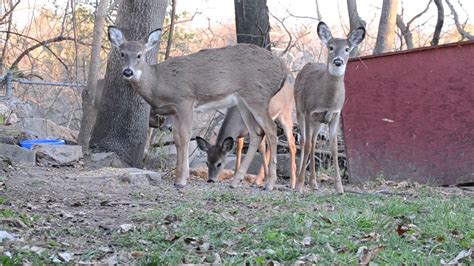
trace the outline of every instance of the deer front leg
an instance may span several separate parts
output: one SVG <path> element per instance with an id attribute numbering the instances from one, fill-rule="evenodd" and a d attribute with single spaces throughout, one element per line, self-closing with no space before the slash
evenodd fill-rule
<path id="1" fill-rule="evenodd" d="M 188 154 L 189 144 L 193 122 L 193 115 L 192 104 L 190 104 L 189 107 L 184 106 L 178 109 L 177 113 L 173 115 L 173 135 L 177 152 L 176 172 L 175 187 L 178 188 L 183 188 L 187 182 L 187 178 L 189 174 L 189 167 Z"/>
<path id="2" fill-rule="evenodd" d="M 238 137 L 236 143 L 237 141 L 236 150 L 236 162 L 235 167 L 234 174 L 237 173 L 238 169 L 240 168 L 241 160 L 242 151 L 244 143 L 244 138 L 242 137 Z"/>
<path id="3" fill-rule="evenodd" d="M 334 181 L 337 194 L 338 193 L 344 193 L 343 187 L 341 179 L 339 167 L 338 162 L 338 152 L 337 133 L 339 121 L 339 112 L 338 114 L 334 116 L 329 125 L 329 130 L 330 142 L 331 152 L 333 160 L 333 164 L 336 172 L 335 180 Z"/>
<path id="4" fill-rule="evenodd" d="M 316 122 L 315 128 L 313 132 L 311 137 L 312 141 L 310 156 L 311 160 L 310 165 L 311 163 L 310 170 L 311 170 L 310 175 L 309 184 L 311 188 L 315 190 L 319 189 L 317 182 L 315 155 L 315 147 L 317 142 L 317 138 L 320 130 L 322 126 L 322 124 L 318 122 Z"/>

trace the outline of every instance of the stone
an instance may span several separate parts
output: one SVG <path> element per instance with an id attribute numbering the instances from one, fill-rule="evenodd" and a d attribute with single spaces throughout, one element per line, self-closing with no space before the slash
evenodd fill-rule
<path id="1" fill-rule="evenodd" d="M 61 139 L 66 140 L 70 142 L 76 142 L 77 140 L 78 132 L 62 126 L 58 125 L 52 121 L 47 119 L 39 118 L 23 118 L 14 125 L 17 129 L 24 131 L 28 131 L 32 132 L 37 138 L 52 139 Z"/>
<path id="2" fill-rule="evenodd" d="M 83 158 L 82 147 L 78 145 L 34 145 L 32 150 L 36 151 L 36 157 L 37 161 L 40 165 L 59 166 L 65 166 L 72 165 L 78 161 Z"/>
<path id="3" fill-rule="evenodd" d="M 29 138 L 29 136 L 25 133 L 11 126 L 8 126 L 0 125 L 0 143 L 10 144 L 12 145 L 16 145 L 18 144 L 20 140 L 24 140 Z"/>
<path id="4" fill-rule="evenodd" d="M 154 185 L 158 185 L 158 184 L 161 180 L 161 173 L 152 171 L 135 168 L 125 168 L 124 171 L 123 175 L 120 176 L 120 180 L 123 182 L 129 183 L 135 185 L 141 186 Z"/>
<path id="5" fill-rule="evenodd" d="M 128 167 L 130 166 L 126 163 L 122 161 L 122 160 L 116 153 L 112 152 L 106 152 L 102 153 L 92 153 L 90 158 L 92 163 L 92 166 L 101 167 L 105 167 L 124 168 Z"/>
<path id="6" fill-rule="evenodd" d="M 3 240 L 8 240 L 12 241 L 17 239 L 16 238 L 15 236 L 11 234 L 6 231 L 0 230 L 0 244 L 1 242 L 2 244 Z"/>
<path id="7" fill-rule="evenodd" d="M 175 167 L 176 163 L 176 148 L 174 144 L 152 148 L 151 148 L 145 158 L 145 169 L 169 169 Z M 193 161 L 194 158 L 199 152 L 196 141 L 194 140 L 189 142 L 189 162 Z"/>
<path id="8" fill-rule="evenodd" d="M 31 150 L 25 149 L 15 145 L 4 144 L 0 143 L 0 154 L 1 154 L 8 159 L 15 165 L 24 166 L 34 166 L 36 162 L 36 152 Z"/>

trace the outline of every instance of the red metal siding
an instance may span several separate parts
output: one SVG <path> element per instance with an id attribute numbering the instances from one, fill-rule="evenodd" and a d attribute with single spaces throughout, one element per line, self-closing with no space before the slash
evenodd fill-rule
<path id="1" fill-rule="evenodd" d="M 438 184 L 452 184 L 474 182 L 474 41 L 460 44 L 440 46 L 435 48 L 423 49 L 363 58 L 349 62 L 346 75 L 346 101 L 343 111 L 344 134 L 351 178 L 354 182 L 372 180 L 381 175 L 386 179 L 399 181 L 407 180 Z"/>

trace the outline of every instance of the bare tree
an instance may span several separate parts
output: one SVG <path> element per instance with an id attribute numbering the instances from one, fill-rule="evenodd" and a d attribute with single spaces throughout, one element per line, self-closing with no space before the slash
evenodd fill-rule
<path id="1" fill-rule="evenodd" d="M 432 46 L 437 45 L 439 42 L 441 31 L 442 28 L 444 23 L 444 9 L 443 5 L 442 0 L 434 0 L 435 3 L 437 7 L 437 22 L 435 28 L 435 32 L 434 30 L 433 37 L 431 43 Z"/>
<path id="2" fill-rule="evenodd" d="M 357 0 L 347 0 L 348 13 L 349 17 L 350 25 L 350 32 L 362 26 L 366 28 L 366 22 L 360 18 L 357 8 Z M 356 46 L 350 53 L 350 57 L 352 58 L 357 56 L 358 54 L 358 47 Z"/>
<path id="3" fill-rule="evenodd" d="M 97 88 L 97 81 L 99 77 L 100 61 L 100 54 L 102 42 L 102 37 L 101 39 L 107 13 L 107 8 L 108 0 L 100 0 L 98 7 L 96 9 L 96 14 L 93 32 L 92 47 L 87 83 L 87 87 L 82 92 L 82 106 L 83 112 L 80 131 L 78 138 L 78 142 L 82 147 L 84 152 L 87 153 L 89 146 L 89 141 L 93 125 L 95 119 L 94 104 Z"/>
<path id="4" fill-rule="evenodd" d="M 401 15 L 397 14 L 397 18 L 396 23 L 401 32 L 401 34 L 406 43 L 407 49 L 411 49 L 414 48 L 412 32 L 411 31 L 411 25 L 416 19 L 420 17 L 428 11 L 429 7 L 433 0 L 429 0 L 427 5 L 425 9 L 419 13 L 417 14 L 405 24 L 403 18 L 403 10 Z"/>
<path id="5" fill-rule="evenodd" d="M 396 19 L 398 4 L 399 0 L 383 0 L 381 15 L 379 25 L 376 42 L 373 54 L 377 54 L 393 50 L 396 26 Z"/>
<path id="6" fill-rule="evenodd" d="M 455 22 L 455 25 L 457 30 L 462 37 L 463 39 L 474 40 L 474 35 L 470 34 L 469 32 L 465 31 L 459 20 L 458 14 L 457 13 L 454 7 L 450 1 L 451 0 L 446 0 L 446 2 L 448 6 L 451 11 L 451 13 Z M 440 1 L 442 0 L 437 0 Z"/>
<path id="7" fill-rule="evenodd" d="M 149 118 L 150 106 L 132 88 L 128 81 L 123 80 L 122 68 L 119 55 L 115 50 L 109 54 L 101 103 L 90 141 L 90 147 L 95 148 L 99 151 L 108 151 L 117 153 L 124 161 L 133 166 L 141 166 L 143 162 L 144 149 L 146 141 Z M 146 37 L 149 32 L 162 26 L 168 4 L 168 0 L 122 0 L 119 7 L 115 24 L 121 29 L 127 39 L 136 40 Z M 155 49 L 147 53 L 146 60 L 152 64 L 157 62 L 157 50 Z"/>

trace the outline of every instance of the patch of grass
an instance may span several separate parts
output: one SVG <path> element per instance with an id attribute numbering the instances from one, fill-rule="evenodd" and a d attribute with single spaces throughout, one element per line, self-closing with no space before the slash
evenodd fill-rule
<path id="1" fill-rule="evenodd" d="M 146 219 L 153 221 L 153 226 L 124 234 L 117 234 L 115 238 L 119 246 L 130 251 L 140 251 L 146 253 L 138 262 L 146 264 L 213 263 L 218 256 L 224 264 L 263 264 L 271 260 L 283 263 L 293 263 L 306 254 L 314 254 L 319 256 L 319 263 L 328 264 L 354 264 L 358 262 L 357 251 L 359 247 L 366 246 L 370 249 L 381 245 L 385 248 L 372 261 L 379 264 L 416 264 L 421 263 L 438 264 L 440 259 L 451 260 L 462 250 L 470 248 L 474 243 L 474 213 L 472 203 L 472 198 L 459 196 L 447 198 L 431 193 L 424 193 L 414 198 L 406 198 L 398 196 L 363 195 L 352 194 L 321 196 L 312 194 L 302 195 L 291 193 L 259 193 L 242 195 L 236 191 L 213 191 L 176 204 L 170 203 L 164 204 L 154 211 L 146 215 Z M 398 227 L 406 226 L 408 230 L 396 232 Z"/>

